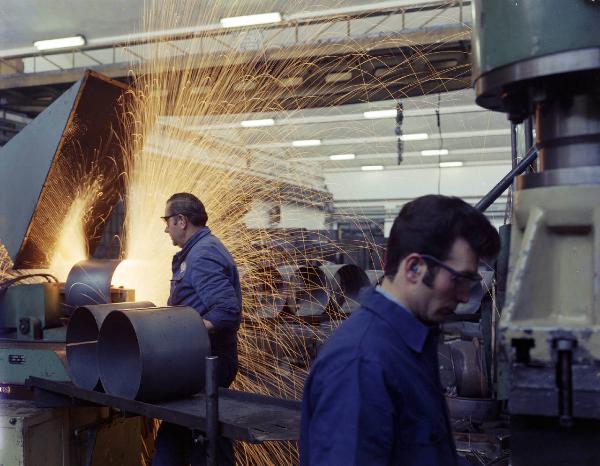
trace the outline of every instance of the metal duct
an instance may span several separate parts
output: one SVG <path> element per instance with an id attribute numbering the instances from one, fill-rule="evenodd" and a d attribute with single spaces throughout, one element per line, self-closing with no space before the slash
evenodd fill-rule
<path id="1" fill-rule="evenodd" d="M 205 358 L 211 352 L 209 336 L 201 317 L 192 307 L 177 306 L 139 310 L 135 312 L 113 311 L 105 319 L 100 330 L 97 350 L 101 381 L 107 393 L 124 398 L 150 402 L 185 397 L 201 391 L 204 387 L 205 377 Z"/>
<path id="2" fill-rule="evenodd" d="M 298 267 L 295 276 L 297 290 L 295 295 L 297 308 L 297 315 L 301 317 L 308 317 L 321 316 L 334 305 L 333 298 L 333 293 L 326 278 L 325 274 L 318 264 L 307 264 Z"/>
<path id="3" fill-rule="evenodd" d="M 246 285 L 250 288 L 246 294 L 251 301 L 251 306 L 259 317 L 266 318 L 276 318 L 283 312 L 285 312 L 288 306 L 288 300 L 291 299 L 291 286 L 289 281 L 273 266 L 266 265 L 258 267 L 250 272 L 242 273 L 242 282 L 247 282 Z"/>
<path id="4" fill-rule="evenodd" d="M 134 309 L 156 307 L 153 303 L 146 301 L 141 302 L 129 302 L 113 304 L 90 305 L 77 308 L 70 319 L 66 334 L 66 355 L 68 363 L 68 368 L 72 382 L 79 387 L 86 389 L 102 391 L 96 351 L 98 337 L 100 328 L 107 315 L 114 310 Z"/>
<path id="5" fill-rule="evenodd" d="M 78 262 L 70 271 L 65 286 L 65 303 L 68 308 L 75 309 L 81 306 L 110 303 L 111 299 L 110 293 L 112 278 L 115 270 L 121 261 L 119 260 L 102 260 L 92 259 Z"/>
<path id="6" fill-rule="evenodd" d="M 16 268 L 47 268 L 50 251 L 70 206 L 70 201 L 55 196 L 71 180 L 74 184 L 87 175 L 93 175 L 102 182 L 102 197 L 96 200 L 84 227 L 88 250 L 93 254 L 104 224 L 112 208 L 123 193 L 124 159 L 121 145 L 126 126 L 123 119 L 128 86 L 92 71 L 86 71 L 81 79 L 69 89 L 4 146 L 0 150 L 0 236 Z"/>
<path id="7" fill-rule="evenodd" d="M 382 270 L 366 270 L 365 272 L 372 286 L 375 286 L 380 285 L 383 280 L 384 276 L 384 271 Z"/>

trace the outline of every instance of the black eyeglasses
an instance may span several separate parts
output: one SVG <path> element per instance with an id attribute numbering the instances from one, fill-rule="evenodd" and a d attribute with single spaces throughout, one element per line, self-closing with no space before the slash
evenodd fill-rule
<path id="1" fill-rule="evenodd" d="M 430 255 L 424 254 L 419 254 L 423 259 L 428 260 L 434 263 L 449 272 L 452 276 L 452 280 L 457 286 L 461 286 L 470 288 L 474 286 L 484 278 L 479 273 L 469 272 L 460 272 L 451 267 L 435 257 Z"/>
<path id="2" fill-rule="evenodd" d="M 180 213 L 175 213 L 167 216 L 165 216 L 159 217 L 166 223 L 164 224 L 168 224 L 169 219 L 178 215 L 184 215 Z"/>

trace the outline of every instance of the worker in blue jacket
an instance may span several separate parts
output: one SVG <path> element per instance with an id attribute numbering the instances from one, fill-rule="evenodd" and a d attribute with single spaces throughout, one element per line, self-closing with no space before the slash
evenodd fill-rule
<path id="1" fill-rule="evenodd" d="M 166 231 L 175 245 L 182 249 L 173 257 L 171 286 L 168 306 L 183 305 L 193 307 L 202 317 L 209 334 L 213 355 L 219 356 L 219 372 L 218 377 L 220 386 L 227 387 L 233 382 L 238 368 L 237 345 L 237 332 L 241 322 L 242 299 L 238 270 L 232 256 L 218 238 L 214 236 L 206 225 L 208 218 L 204 205 L 197 197 L 189 193 L 176 193 L 167 200 L 164 219 Z M 194 466 L 206 464 L 206 450 L 200 443 L 194 443 L 190 429 L 164 422 L 159 429 L 156 441 L 156 451 L 152 462 L 152 466 L 181 466 L 190 464 Z M 221 438 L 218 453 L 219 464 L 234 464 L 234 453 L 231 441 Z"/>
<path id="2" fill-rule="evenodd" d="M 407 466 L 454 466 L 459 464 L 450 426 L 446 403 L 440 381 L 437 354 L 437 323 L 453 313 L 459 303 L 468 301 L 471 287 L 479 282 L 478 265 L 480 258 L 495 256 L 499 248 L 499 235 L 484 215 L 458 198 L 432 195 L 422 197 L 406 204 L 401 210 L 392 227 L 387 246 L 383 283 L 364 297 L 362 306 L 335 331 L 317 357 L 305 385 L 302 403 L 300 454 L 302 466 L 398 465 Z"/>

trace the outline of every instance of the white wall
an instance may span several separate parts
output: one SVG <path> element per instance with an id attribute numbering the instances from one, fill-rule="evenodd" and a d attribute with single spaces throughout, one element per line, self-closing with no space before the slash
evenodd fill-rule
<path id="1" fill-rule="evenodd" d="M 438 193 L 438 177 L 441 173 L 439 194 L 458 196 L 473 205 L 492 189 L 511 169 L 510 163 L 489 165 L 469 166 L 439 169 L 431 166 L 423 168 L 386 167 L 383 171 L 366 172 L 354 170 L 333 170 L 325 173 L 326 186 L 333 195 L 335 209 L 339 212 L 352 212 L 358 216 L 373 216 L 372 212 L 380 212 L 379 218 L 384 211 L 384 234 L 387 238 L 393 222 L 401 206 L 410 200 L 426 194 Z M 504 224 L 504 212 L 507 198 L 505 194 L 485 212 L 496 227 Z"/>
<path id="2" fill-rule="evenodd" d="M 325 219 L 326 215 L 324 211 L 314 208 L 290 205 L 282 205 L 280 228 L 297 228 L 316 229 L 325 229 Z"/>
<path id="3" fill-rule="evenodd" d="M 272 208 L 276 206 L 275 202 L 255 201 L 250 210 L 246 215 L 245 220 L 246 225 L 250 228 L 294 228 L 321 229 L 325 229 L 325 212 L 316 208 L 306 207 L 290 204 L 281 204 L 280 222 L 276 224 L 272 223 L 269 213 Z"/>
<path id="4" fill-rule="evenodd" d="M 440 185 L 440 193 L 465 198 L 480 198 L 488 192 L 511 168 L 510 163 L 494 165 L 468 166 L 452 168 L 419 168 L 387 167 L 382 171 L 329 171 L 324 174 L 327 187 L 333 195 L 335 201 L 358 201 L 401 200 L 412 199 L 419 196 L 438 192 L 438 179 L 441 172 Z"/>

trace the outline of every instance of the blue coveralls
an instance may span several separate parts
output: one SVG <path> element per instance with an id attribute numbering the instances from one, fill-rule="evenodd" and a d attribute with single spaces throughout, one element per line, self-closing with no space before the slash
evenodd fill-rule
<path id="1" fill-rule="evenodd" d="M 172 266 L 173 275 L 168 305 L 183 305 L 192 307 L 206 320 L 210 321 L 216 329 L 210 336 L 212 354 L 219 357 L 219 386 L 228 387 L 233 381 L 238 369 L 237 346 L 237 332 L 241 321 L 242 299 L 238 270 L 232 256 L 218 238 L 212 235 L 208 227 L 203 227 L 188 240 L 180 252 L 173 257 Z M 205 464 L 206 450 L 201 446 L 193 444 L 191 432 L 186 428 L 163 422 L 159 430 L 156 443 L 156 450 L 151 466 L 180 466 L 191 464 L 195 466 Z M 228 439 L 221 439 L 219 447 L 219 464 L 233 464 L 234 460 L 233 446 Z"/>
<path id="2" fill-rule="evenodd" d="M 439 378 L 437 351 L 437 332 L 419 321 L 410 312 L 378 290 L 372 290 L 366 295 L 361 307 L 335 331 L 317 357 L 305 385 L 302 404 L 301 439 L 301 466 L 395 465 L 410 466 L 456 466 L 458 460 L 450 427 L 446 404 Z"/>

